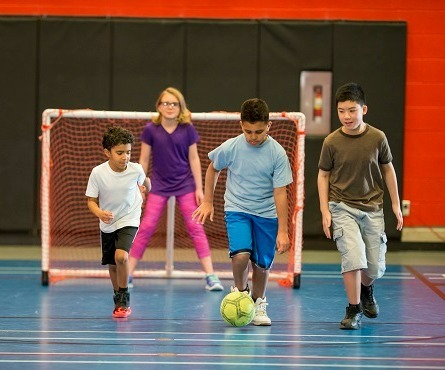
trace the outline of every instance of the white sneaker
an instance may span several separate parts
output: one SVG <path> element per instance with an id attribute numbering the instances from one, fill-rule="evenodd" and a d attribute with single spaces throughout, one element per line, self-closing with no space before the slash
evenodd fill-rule
<path id="1" fill-rule="evenodd" d="M 270 326 L 271 324 L 271 320 L 268 316 L 266 310 L 266 308 L 268 304 L 266 300 L 266 296 L 265 298 L 257 298 L 257 299 L 255 303 L 255 315 L 252 321 L 253 325 L 262 326 Z"/>

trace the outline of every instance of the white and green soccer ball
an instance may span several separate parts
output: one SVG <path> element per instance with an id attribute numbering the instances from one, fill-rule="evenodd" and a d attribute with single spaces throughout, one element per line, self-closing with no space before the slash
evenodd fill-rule
<path id="1" fill-rule="evenodd" d="M 255 305 L 253 299 L 248 295 L 242 292 L 235 291 L 226 295 L 223 299 L 220 306 L 220 310 L 221 316 L 225 321 L 231 325 L 239 327 L 245 326 L 249 324 L 253 320 L 255 313 Z"/>

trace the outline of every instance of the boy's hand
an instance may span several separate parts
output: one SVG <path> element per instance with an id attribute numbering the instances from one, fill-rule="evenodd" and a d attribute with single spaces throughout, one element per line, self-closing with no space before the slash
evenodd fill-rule
<path id="1" fill-rule="evenodd" d="M 147 191 L 147 187 L 144 185 L 140 185 L 140 186 L 138 185 L 141 195 L 145 196 L 143 195 L 145 195 Z"/>
<path id="2" fill-rule="evenodd" d="M 331 233 L 330 229 L 332 218 L 330 211 L 324 211 L 326 212 L 322 212 L 322 222 L 323 230 L 325 234 L 328 239 L 331 239 Z"/>
<path id="3" fill-rule="evenodd" d="M 403 215 L 401 210 L 399 204 L 392 205 L 393 212 L 395 215 L 397 220 L 397 224 L 396 229 L 399 231 L 401 231 L 403 226 Z"/>
<path id="4" fill-rule="evenodd" d="M 192 220 L 194 220 L 198 223 L 204 224 L 207 218 L 209 218 L 213 223 L 214 209 L 213 204 L 208 202 L 204 202 L 193 212 L 192 216 Z"/>
<path id="5" fill-rule="evenodd" d="M 140 186 L 138 185 L 143 201 L 145 201 L 146 198 L 147 188 L 145 185 L 140 185 Z"/>
<path id="6" fill-rule="evenodd" d="M 276 245 L 276 249 L 278 254 L 281 254 L 285 252 L 289 249 L 290 245 L 290 242 L 288 234 L 283 232 L 277 234 Z"/>
<path id="7" fill-rule="evenodd" d="M 99 219 L 105 223 L 109 224 L 113 221 L 114 217 L 112 213 L 112 212 L 106 210 L 102 210 L 99 212 L 99 216 L 97 217 L 101 218 Z"/>

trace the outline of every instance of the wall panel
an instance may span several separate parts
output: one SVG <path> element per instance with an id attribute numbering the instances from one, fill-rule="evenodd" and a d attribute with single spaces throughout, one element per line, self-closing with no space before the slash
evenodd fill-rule
<path id="1" fill-rule="evenodd" d="M 103 19 L 49 18 L 43 18 L 41 22 L 40 40 L 39 83 L 39 113 L 48 108 L 57 108 L 76 109 L 80 108 L 103 109 L 110 109 L 110 79 L 111 75 L 110 62 L 111 51 L 110 47 L 111 41 L 110 24 L 109 20 Z"/>
<path id="2" fill-rule="evenodd" d="M 229 111 L 239 111 L 242 102 L 248 98 L 255 97 L 258 93 L 258 23 L 253 21 L 188 21 L 187 25 L 186 58 L 186 82 L 185 93 L 187 101 L 192 111 L 224 110 Z"/>
<path id="3" fill-rule="evenodd" d="M 2 159 L 0 167 L 0 231 L 35 232 L 35 206 L 38 195 L 36 191 L 37 172 L 36 167 L 37 137 L 39 133 L 36 127 L 40 126 L 35 121 L 37 117 L 35 113 L 36 103 L 37 36 L 38 22 L 37 18 L 16 18 L 0 18 L 0 99 L 2 110 L 0 118 L 2 130 L 2 143 L 0 147 L 0 155 Z"/>
<path id="4" fill-rule="evenodd" d="M 184 59 L 185 23 L 181 21 L 155 20 L 113 20 L 112 72 L 112 110 L 151 111 L 155 109 L 155 103 L 160 92 L 170 85 L 182 90 L 184 86 Z"/>
<path id="5" fill-rule="evenodd" d="M 314 22 L 304 21 L 300 22 L 282 21 L 261 21 L 261 27 L 259 73 L 258 78 L 260 94 L 269 104 L 271 109 L 275 111 L 285 110 L 290 111 L 299 109 L 300 93 L 300 73 L 304 70 L 332 70 L 332 33 L 333 27 L 331 22 Z"/>

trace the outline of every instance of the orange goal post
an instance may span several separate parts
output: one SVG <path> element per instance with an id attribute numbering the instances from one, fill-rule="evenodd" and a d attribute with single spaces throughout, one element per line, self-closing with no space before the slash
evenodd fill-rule
<path id="1" fill-rule="evenodd" d="M 101 252 L 98 220 L 88 211 L 85 191 L 92 168 L 106 160 L 102 146 L 102 135 L 108 126 L 122 126 L 132 131 L 136 139 L 132 149 L 131 161 L 138 162 L 140 150 L 140 136 L 145 124 L 155 116 L 157 112 L 142 112 L 48 109 L 42 115 L 40 200 L 41 204 L 41 254 L 42 285 L 53 283 L 60 279 L 80 277 L 108 277 L 108 269 L 100 264 Z M 291 242 L 290 250 L 282 255 L 277 255 L 271 270 L 270 278 L 285 286 L 299 288 L 302 266 L 304 188 L 305 116 L 298 112 L 269 113 L 272 124 L 269 134 L 285 148 L 291 164 L 294 181 L 288 187 L 289 213 L 288 217 L 289 235 Z M 134 273 L 135 278 L 203 278 L 204 274 L 180 213 L 175 210 L 175 197 L 170 197 L 163 215 L 143 257 Z M 240 113 L 218 112 L 192 113 L 192 121 L 199 134 L 198 148 L 204 179 L 209 160 L 207 154 L 227 139 L 240 134 Z M 215 209 L 214 222 L 206 221 L 205 228 L 211 249 L 215 273 L 221 278 L 232 278 L 230 260 L 228 256 L 227 239 L 224 221 L 224 196 L 226 173 L 222 170 L 215 191 L 214 203 Z"/>

